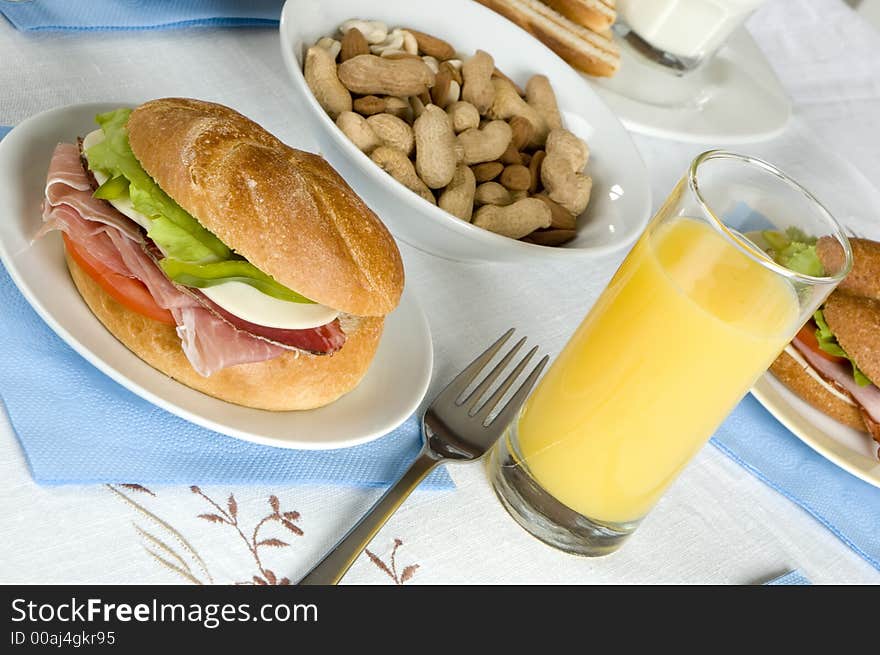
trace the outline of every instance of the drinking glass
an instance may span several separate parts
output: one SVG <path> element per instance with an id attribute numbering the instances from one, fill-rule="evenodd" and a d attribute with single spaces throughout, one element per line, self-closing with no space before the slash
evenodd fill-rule
<path id="1" fill-rule="evenodd" d="M 601 295 L 530 397 L 517 420 L 494 448 L 489 464 L 490 479 L 504 506 L 526 530 L 551 545 L 572 553 L 593 556 L 611 553 L 629 536 L 682 469 L 852 267 L 850 243 L 834 218 L 808 191 L 766 161 L 730 152 L 710 151 L 698 156 L 644 231 Z M 828 248 L 842 250 L 839 268 L 825 271 L 812 246 L 817 238 L 828 240 Z"/>
<path id="2" fill-rule="evenodd" d="M 765 0 L 619 0 L 617 5 L 618 17 L 615 30 L 627 45 L 651 61 L 668 70 L 680 75 L 697 68 L 710 59 L 724 43 L 733 31 L 739 27 Z"/>

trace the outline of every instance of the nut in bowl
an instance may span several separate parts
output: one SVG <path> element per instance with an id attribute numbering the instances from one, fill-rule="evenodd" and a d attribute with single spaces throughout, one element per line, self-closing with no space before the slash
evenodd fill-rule
<path id="1" fill-rule="evenodd" d="M 580 76 L 530 35 L 477 3 L 457 0 L 432 8 L 394 0 L 375 6 L 351 0 L 328 4 L 309 0 L 289 0 L 282 13 L 281 42 L 283 56 L 321 151 L 379 215 L 397 237 L 418 248 L 453 260 L 518 261 L 526 257 L 565 257 L 603 254 L 630 244 L 649 218 L 650 196 L 647 171 L 628 134 Z"/>

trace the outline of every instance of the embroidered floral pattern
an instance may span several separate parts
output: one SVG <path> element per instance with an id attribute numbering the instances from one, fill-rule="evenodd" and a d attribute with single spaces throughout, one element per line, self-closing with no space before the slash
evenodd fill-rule
<path id="1" fill-rule="evenodd" d="M 396 556 L 398 549 L 404 542 L 400 539 L 395 537 L 390 557 L 389 565 L 367 548 L 365 552 L 373 563 L 393 580 L 395 584 L 402 585 L 411 579 L 420 566 L 419 564 L 411 564 L 406 566 L 398 573 L 396 560 Z"/>
<path id="2" fill-rule="evenodd" d="M 214 523 L 226 524 L 234 528 L 252 555 L 259 571 L 259 575 L 253 575 L 251 580 L 235 584 L 274 585 L 290 585 L 290 580 L 286 577 L 278 578 L 274 572 L 264 566 L 260 556 L 260 548 L 280 548 L 289 547 L 289 543 L 275 537 L 261 538 L 260 531 L 265 525 L 274 522 L 296 536 L 303 536 L 303 530 L 294 523 L 301 517 L 298 511 L 281 511 L 280 502 L 276 495 L 269 496 L 268 502 L 272 511 L 258 522 L 250 535 L 246 535 L 239 523 L 237 503 L 233 494 L 229 495 L 225 509 L 208 496 L 198 486 L 192 485 L 189 490 L 205 499 L 216 511 L 197 515 L 202 519 Z"/>

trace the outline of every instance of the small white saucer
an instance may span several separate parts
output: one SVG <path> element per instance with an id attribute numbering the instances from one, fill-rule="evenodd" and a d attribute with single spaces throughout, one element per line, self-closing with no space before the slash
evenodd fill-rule
<path id="1" fill-rule="evenodd" d="M 622 60 L 620 70 L 614 77 L 607 79 L 588 78 L 595 89 L 629 130 L 655 137 L 705 144 L 724 145 L 759 141 L 771 138 L 783 131 L 791 115 L 791 104 L 774 72 L 762 52 L 746 30 L 742 28 L 735 32 L 715 57 L 702 68 L 680 78 L 644 61 L 624 43 L 620 43 Z"/>

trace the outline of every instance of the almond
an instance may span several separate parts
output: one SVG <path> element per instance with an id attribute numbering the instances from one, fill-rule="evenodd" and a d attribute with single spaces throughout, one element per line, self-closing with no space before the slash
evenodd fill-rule
<path id="1" fill-rule="evenodd" d="M 506 165 L 521 164 L 522 160 L 520 154 L 511 141 L 504 152 L 500 157 L 499 160 Z"/>
<path id="2" fill-rule="evenodd" d="M 376 114 L 383 113 L 386 108 L 386 101 L 383 99 L 374 95 L 368 95 L 354 100 L 353 105 L 354 111 L 364 116 L 370 116 Z"/>
<path id="3" fill-rule="evenodd" d="M 576 217 L 567 210 L 544 194 L 539 194 L 534 196 L 545 203 L 551 209 L 551 228 L 563 230 L 576 230 Z"/>
<path id="4" fill-rule="evenodd" d="M 575 238 L 577 234 L 576 230 L 552 229 L 544 230 L 536 230 L 520 240 L 539 245 L 550 246 L 558 246 L 568 242 Z"/>
<path id="5" fill-rule="evenodd" d="M 534 135 L 534 129 L 531 123 L 526 117 L 516 115 L 512 117 L 509 121 L 512 131 L 512 143 L 518 152 L 523 150 L 527 144 L 531 141 Z"/>
<path id="6" fill-rule="evenodd" d="M 512 191 L 523 191 L 527 190 L 531 182 L 531 176 L 528 169 L 520 164 L 515 164 L 505 167 L 500 176 L 499 181 L 503 186 Z"/>
<path id="7" fill-rule="evenodd" d="M 426 33 L 408 28 L 405 30 L 414 36 L 417 42 L 420 53 L 425 55 L 434 57 L 440 61 L 454 58 L 457 55 L 455 49 L 447 42 L 441 39 Z"/>
<path id="8" fill-rule="evenodd" d="M 547 153 L 543 150 L 538 150 L 532 155 L 528 165 L 531 177 L 531 183 L 529 187 L 529 192 L 533 194 L 537 191 L 541 184 L 540 171 L 541 173 L 541 166 Z"/>
<path id="9" fill-rule="evenodd" d="M 369 44 L 361 31 L 355 28 L 350 28 L 344 35 L 341 41 L 340 61 L 344 62 L 356 56 L 363 54 L 370 54 Z"/>
<path id="10" fill-rule="evenodd" d="M 504 169 L 504 165 L 501 163 L 496 161 L 494 162 L 487 162 L 471 166 L 478 184 L 495 179 Z"/>

